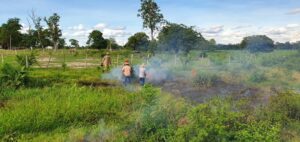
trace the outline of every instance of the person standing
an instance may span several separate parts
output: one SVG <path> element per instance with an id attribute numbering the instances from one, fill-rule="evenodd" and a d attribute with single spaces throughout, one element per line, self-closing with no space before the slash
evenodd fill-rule
<path id="1" fill-rule="evenodd" d="M 122 68 L 122 74 L 124 78 L 123 84 L 126 86 L 131 83 L 131 77 L 132 69 L 130 65 L 128 60 L 125 60 L 124 64 Z"/>
<path id="2" fill-rule="evenodd" d="M 140 67 L 139 70 L 139 82 L 141 86 L 144 86 L 145 82 L 146 74 L 146 70 L 144 62 Z"/>
<path id="3" fill-rule="evenodd" d="M 105 56 L 103 58 L 101 64 L 102 67 L 103 65 L 103 72 L 108 71 L 110 68 L 111 62 L 111 58 L 108 52 L 107 52 Z"/>

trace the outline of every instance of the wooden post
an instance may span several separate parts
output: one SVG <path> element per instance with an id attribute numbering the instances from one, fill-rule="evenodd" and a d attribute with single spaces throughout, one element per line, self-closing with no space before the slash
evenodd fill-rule
<path id="1" fill-rule="evenodd" d="M 29 64 L 28 63 L 28 56 L 26 55 L 25 57 L 26 63 L 25 67 L 28 68 Z"/>
<path id="2" fill-rule="evenodd" d="M 46 68 L 49 68 L 49 65 L 51 61 L 52 55 L 52 53 L 50 53 L 48 62 Z M 51 50 L 51 52 L 52 52 L 52 51 Z"/>
<path id="3" fill-rule="evenodd" d="M 1 54 L 2 62 L 3 65 L 4 63 L 4 56 L 5 55 Z"/>
<path id="4" fill-rule="evenodd" d="M 120 65 L 119 64 L 119 55 L 117 55 L 117 59 L 116 66 Z"/>
<path id="5" fill-rule="evenodd" d="M 85 62 L 85 68 L 87 68 L 87 53 L 86 51 Z"/>

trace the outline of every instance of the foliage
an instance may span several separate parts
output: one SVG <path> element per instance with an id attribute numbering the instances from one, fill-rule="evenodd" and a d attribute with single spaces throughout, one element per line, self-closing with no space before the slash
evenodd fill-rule
<path id="1" fill-rule="evenodd" d="M 35 32 L 32 30 L 28 32 L 31 34 L 26 34 L 26 33 L 22 35 L 22 40 L 20 44 L 22 46 L 29 48 L 35 47 L 36 45 L 37 40 L 33 33 Z"/>
<path id="2" fill-rule="evenodd" d="M 45 32 L 42 25 L 41 24 L 42 19 L 43 18 L 39 17 L 36 16 L 34 11 L 32 11 L 30 16 L 29 17 L 31 18 L 33 25 L 34 23 L 35 30 L 33 35 L 37 41 L 36 46 L 41 48 L 45 47 L 45 42 L 46 38 L 45 36 Z"/>
<path id="3" fill-rule="evenodd" d="M 160 49 L 158 50 L 169 51 L 173 51 L 175 54 L 182 53 L 186 55 L 190 52 L 189 51 L 193 49 L 198 47 L 200 43 L 204 42 L 205 40 L 200 33 L 199 33 L 192 28 L 194 27 L 188 27 L 184 25 L 173 24 L 169 24 L 165 26 L 164 26 L 158 36 L 159 47 Z"/>
<path id="4" fill-rule="evenodd" d="M 200 72 L 195 78 L 194 81 L 194 85 L 200 87 L 207 87 L 205 88 L 211 87 L 215 85 L 216 85 L 216 84 L 219 79 L 217 75 L 213 73 L 204 72 Z"/>
<path id="5" fill-rule="evenodd" d="M 0 43 L 4 49 L 8 49 L 10 46 L 14 47 L 19 46 L 20 43 L 22 39 L 22 35 L 20 31 L 22 27 L 22 25 L 20 23 L 20 19 L 16 18 L 12 18 L 7 21 L 7 23 L 3 24 L 2 25 L 0 29 Z M 11 42 L 11 46 L 10 44 Z"/>
<path id="6" fill-rule="evenodd" d="M 139 12 L 138 17 L 141 17 L 143 20 L 143 27 L 145 28 L 149 28 L 151 32 L 151 40 L 154 40 L 154 31 L 158 29 L 158 24 L 160 24 L 163 20 L 163 16 L 160 12 L 159 6 L 157 4 L 154 0 L 141 0 L 141 8 L 137 11 Z"/>
<path id="7" fill-rule="evenodd" d="M 34 52 L 32 52 L 28 55 L 27 54 L 23 55 L 16 55 L 16 60 L 19 64 L 21 66 L 27 68 L 28 66 L 28 68 L 34 64 L 38 63 L 37 62 L 36 56 Z"/>
<path id="8" fill-rule="evenodd" d="M 125 44 L 125 48 L 130 48 L 134 50 L 142 51 L 146 51 L 148 50 L 149 42 L 149 37 L 145 34 L 147 33 L 141 32 L 137 33 L 136 33 L 132 36 L 128 38 L 128 42 Z"/>
<path id="9" fill-rule="evenodd" d="M 104 40 L 102 32 L 98 31 L 99 30 L 95 30 L 93 31 L 89 34 L 89 35 L 88 39 L 87 44 L 89 44 L 91 48 L 100 49 L 106 49 L 107 47 L 107 43 L 105 39 Z"/>
<path id="10" fill-rule="evenodd" d="M 60 40 L 60 38 L 62 35 L 61 29 L 59 29 L 59 25 L 60 17 L 57 13 L 55 13 L 47 19 L 45 16 L 44 20 L 47 24 L 48 25 L 48 29 L 47 29 L 48 31 L 55 50 L 57 50 L 59 46 Z"/>
<path id="11" fill-rule="evenodd" d="M 78 40 L 74 39 L 70 39 L 69 41 L 72 47 L 74 48 L 78 48 L 79 47 L 79 43 Z"/>
<path id="12" fill-rule="evenodd" d="M 9 64 L 4 64 L 2 68 L 1 69 L 0 83 L 0 87 L 9 87 L 16 88 L 16 89 L 24 85 L 25 85 L 26 82 L 28 78 L 27 73 L 24 67 L 20 68 L 15 67 Z"/>
<path id="13" fill-rule="evenodd" d="M 252 36 L 246 37 L 244 38 L 241 43 L 241 47 L 250 51 L 251 52 L 269 52 L 273 51 L 275 47 L 274 45 L 274 41 L 268 37 L 264 35 L 254 35 L 256 36 Z"/>
<path id="14" fill-rule="evenodd" d="M 107 49 L 120 49 L 123 47 L 119 45 L 118 44 L 114 38 L 108 38 L 110 39 L 106 39 L 107 47 L 108 45 Z"/>
<path id="15" fill-rule="evenodd" d="M 179 128 L 176 132 L 174 140 L 179 141 L 270 141 L 268 142 L 278 141 L 279 131 L 280 127 L 276 123 L 272 125 L 272 122 L 268 121 L 263 121 L 254 119 L 249 121 L 249 115 L 248 117 L 241 112 L 235 110 L 237 110 L 234 105 L 230 104 L 230 102 L 223 99 L 213 99 L 213 100 L 203 104 L 201 104 L 191 110 L 188 114 L 187 123 Z"/>

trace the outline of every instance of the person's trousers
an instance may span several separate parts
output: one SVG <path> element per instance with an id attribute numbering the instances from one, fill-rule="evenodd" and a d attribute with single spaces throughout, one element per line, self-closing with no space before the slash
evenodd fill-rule
<path id="1" fill-rule="evenodd" d="M 131 79 L 130 76 L 126 76 L 125 75 L 123 84 L 126 86 L 131 83 Z"/>
<path id="2" fill-rule="evenodd" d="M 144 86 L 145 82 L 145 78 L 139 78 L 139 82 L 141 86 Z"/>

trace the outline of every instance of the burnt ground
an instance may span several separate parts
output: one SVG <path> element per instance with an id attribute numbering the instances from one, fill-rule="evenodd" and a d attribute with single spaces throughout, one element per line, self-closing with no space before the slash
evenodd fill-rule
<path id="1" fill-rule="evenodd" d="M 217 82 L 213 85 L 209 87 L 196 86 L 188 81 L 187 81 L 175 79 L 171 80 L 162 82 L 156 84 L 156 86 L 161 87 L 163 91 L 172 93 L 176 96 L 186 98 L 186 99 L 196 103 L 202 103 L 209 99 L 216 97 L 230 97 L 237 100 L 241 99 L 245 99 L 250 100 L 253 104 L 254 105 L 261 104 L 267 101 L 270 95 L 271 95 L 270 91 L 266 91 L 259 88 L 255 88 L 247 86 L 243 84 L 230 84 L 220 81 Z"/>
<path id="2" fill-rule="evenodd" d="M 266 103 L 271 94 L 275 91 L 267 90 L 263 90 L 259 88 L 250 87 L 246 85 L 242 84 L 229 84 L 222 81 L 218 81 L 213 85 L 209 87 L 198 86 L 185 79 L 170 79 L 165 81 L 152 83 L 153 85 L 162 89 L 162 91 L 170 93 L 175 96 L 185 98 L 185 99 L 195 103 L 202 103 L 212 98 L 217 97 L 230 97 L 235 100 L 246 99 L 250 101 L 254 106 Z M 122 86 L 120 83 L 116 82 L 101 80 L 81 80 L 77 82 L 79 86 L 102 87 L 118 87 Z"/>
<path id="3" fill-rule="evenodd" d="M 99 80 L 91 80 L 93 81 L 87 80 L 81 80 L 77 82 L 79 84 L 77 85 L 83 86 L 98 87 L 115 87 L 120 85 L 114 82 L 111 82 Z"/>

